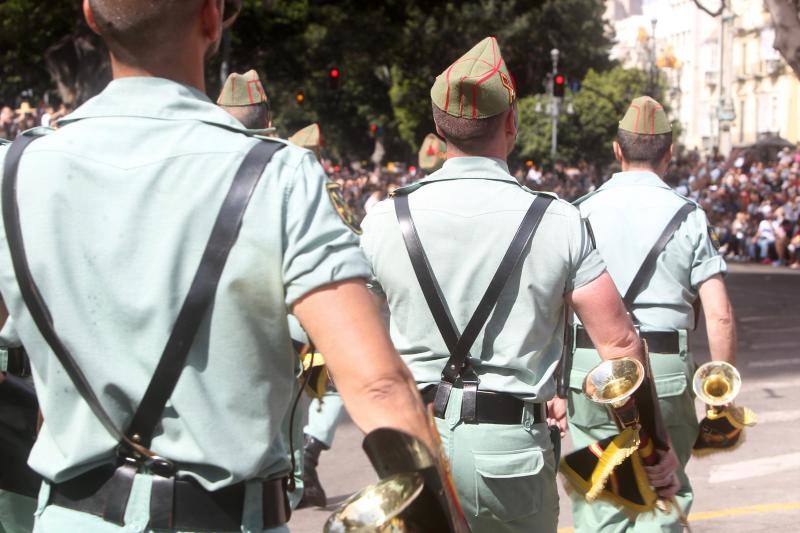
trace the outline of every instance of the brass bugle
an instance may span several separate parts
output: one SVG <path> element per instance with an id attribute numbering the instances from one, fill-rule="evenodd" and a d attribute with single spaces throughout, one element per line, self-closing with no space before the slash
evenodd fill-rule
<path id="1" fill-rule="evenodd" d="M 698 398 L 709 406 L 718 407 L 731 403 L 738 394 L 741 387 L 741 376 L 737 369 L 729 363 L 720 361 L 711 361 L 700 366 L 694 374 L 693 383 L 693 389 Z"/>
<path id="2" fill-rule="evenodd" d="M 583 392 L 593 402 L 615 408 L 622 407 L 644 381 L 645 371 L 642 363 L 635 359 L 627 357 L 603 361 L 586 374 L 583 385 Z"/>

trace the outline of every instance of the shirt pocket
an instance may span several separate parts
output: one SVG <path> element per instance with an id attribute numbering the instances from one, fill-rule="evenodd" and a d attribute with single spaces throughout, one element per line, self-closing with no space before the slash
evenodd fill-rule
<path id="1" fill-rule="evenodd" d="M 542 469 L 545 463 L 544 452 L 538 448 L 521 450 L 500 452 L 473 452 L 475 468 L 475 486 L 476 516 L 487 516 L 506 523 L 539 512 L 542 504 L 544 485 Z"/>

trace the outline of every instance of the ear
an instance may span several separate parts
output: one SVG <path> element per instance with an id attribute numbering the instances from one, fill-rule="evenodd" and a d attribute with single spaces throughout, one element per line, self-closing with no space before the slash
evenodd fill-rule
<path id="1" fill-rule="evenodd" d="M 620 164 L 622 164 L 624 159 L 619 143 L 615 140 L 614 142 L 613 140 L 613 150 L 615 158 Z"/>
<path id="2" fill-rule="evenodd" d="M 200 12 L 201 22 L 201 26 L 203 34 L 209 42 L 217 42 L 221 37 L 222 29 L 223 3 L 218 0 L 205 0 Z"/>
<path id="3" fill-rule="evenodd" d="M 671 144 L 669 148 L 665 154 L 665 163 L 667 166 L 671 162 L 674 152 L 674 144 L 675 143 Z"/>
<path id="4" fill-rule="evenodd" d="M 93 32 L 99 35 L 99 31 L 97 23 L 96 23 L 92 9 L 90 5 L 90 0 L 83 0 L 82 9 L 86 22 Z"/>
<path id="5" fill-rule="evenodd" d="M 505 130 L 508 135 L 515 136 L 518 130 L 517 118 L 516 111 L 516 104 L 508 110 L 507 115 L 505 121 Z"/>

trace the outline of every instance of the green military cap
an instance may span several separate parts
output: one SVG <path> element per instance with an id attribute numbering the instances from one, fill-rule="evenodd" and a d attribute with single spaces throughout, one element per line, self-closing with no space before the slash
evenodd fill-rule
<path id="1" fill-rule="evenodd" d="M 312 150 L 317 156 L 319 159 L 320 153 L 320 149 L 323 143 L 321 132 L 318 123 L 314 123 L 301 129 L 288 138 L 288 141 L 298 146 Z"/>
<path id="2" fill-rule="evenodd" d="M 632 101 L 624 117 L 619 123 L 619 130 L 625 131 L 642 135 L 654 135 L 668 133 L 672 133 L 672 127 L 661 105 L 655 100 L 648 96 L 640 96 Z"/>
<path id="3" fill-rule="evenodd" d="M 268 98 L 258 75 L 255 70 L 250 70 L 244 74 L 232 73 L 229 75 L 221 91 L 217 101 L 217 105 L 230 107 L 256 105 L 262 103 L 268 103 Z"/>
<path id="4" fill-rule="evenodd" d="M 446 142 L 439 138 L 436 134 L 430 133 L 424 139 L 418 154 L 419 167 L 426 172 L 433 172 L 441 168 L 446 158 Z"/>
<path id="5" fill-rule="evenodd" d="M 437 77 L 431 89 L 431 100 L 438 108 L 452 116 L 460 118 L 475 119 L 490 117 L 508 110 L 516 98 L 515 87 L 494 37 L 487 37 L 451 65 Z"/>

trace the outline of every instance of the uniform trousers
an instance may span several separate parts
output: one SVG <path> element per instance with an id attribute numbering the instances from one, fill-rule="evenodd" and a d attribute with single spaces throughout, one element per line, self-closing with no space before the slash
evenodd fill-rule
<path id="1" fill-rule="evenodd" d="M 336 430 L 345 413 L 344 406 L 341 397 L 337 391 L 327 391 L 321 399 L 313 399 L 310 404 L 308 411 L 308 423 L 303 432 L 321 442 L 327 447 L 331 447 L 333 442 Z"/>
<path id="2" fill-rule="evenodd" d="M 650 358 L 661 412 L 675 452 L 680 463 L 677 473 L 681 486 L 675 500 L 684 514 L 688 516 L 693 500 L 692 488 L 685 471 L 699 429 L 691 386 L 695 365 L 691 355 L 687 348 L 685 332 L 681 332 L 681 352 L 677 354 L 663 354 L 651 353 Z M 667 532 L 679 533 L 684 529 L 675 510 L 668 513 L 659 510 L 640 514 L 631 520 L 621 507 L 605 501 L 598 500 L 590 504 L 579 494 L 571 493 L 574 526 L 576 533 Z M 575 449 L 584 448 L 601 439 L 620 432 L 611 420 L 605 407 L 597 405 L 586 398 L 580 390 L 585 373 L 601 361 L 596 351 L 591 349 L 577 349 L 574 355 L 573 368 L 570 379 L 571 387 L 568 409 L 569 429 Z"/>
<path id="3" fill-rule="evenodd" d="M 533 423 L 533 408 L 526 407 L 520 424 L 466 424 L 460 420 L 462 390 L 453 387 L 444 419 L 436 418 L 436 425 L 442 440 L 443 449 L 449 461 L 459 499 L 473 533 L 556 533 L 559 509 L 557 486 L 555 478 L 556 466 L 547 423 Z"/>
<path id="4" fill-rule="evenodd" d="M 34 529 L 35 533 L 57 533 L 70 532 L 93 533 L 154 533 L 154 529 L 148 528 L 150 495 L 153 476 L 148 474 L 137 474 L 134 479 L 124 518 L 125 526 L 119 526 L 92 514 L 72 510 L 53 505 L 47 505 L 50 493 L 50 485 L 44 482 L 40 491 Z M 261 502 L 261 484 L 256 481 L 247 484 L 245 490 L 245 499 L 242 524 L 240 529 L 241 533 L 285 533 L 290 530 L 285 525 L 274 528 L 263 529 Z M 171 531 L 176 533 L 180 530 L 159 530 L 159 532 Z"/>
<path id="5" fill-rule="evenodd" d="M 20 495 L 6 490 L 0 490 L 0 533 L 28 533 L 33 529 L 34 514 L 36 507 L 36 500 L 27 496 Z"/>

